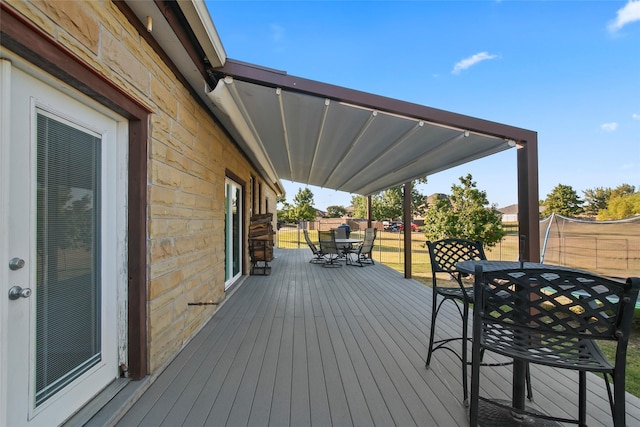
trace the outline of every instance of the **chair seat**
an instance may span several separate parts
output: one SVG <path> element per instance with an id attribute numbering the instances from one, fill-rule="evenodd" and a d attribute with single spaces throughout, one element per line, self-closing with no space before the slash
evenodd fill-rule
<path id="1" fill-rule="evenodd" d="M 462 288 L 458 286 L 454 287 L 437 287 L 437 293 L 447 298 L 455 298 L 463 301 L 465 293 L 466 293 L 468 299 L 471 303 L 474 298 L 474 292 L 473 287 L 468 287 Z"/>
<path id="2" fill-rule="evenodd" d="M 585 370 L 597 372 L 613 372 L 614 367 L 607 359 L 597 344 L 592 340 L 586 340 L 571 336 L 560 336 L 556 334 L 552 335 L 519 330 L 510 326 L 499 324 L 488 324 L 484 326 L 481 344 L 502 355 L 544 365 L 579 370 Z"/>

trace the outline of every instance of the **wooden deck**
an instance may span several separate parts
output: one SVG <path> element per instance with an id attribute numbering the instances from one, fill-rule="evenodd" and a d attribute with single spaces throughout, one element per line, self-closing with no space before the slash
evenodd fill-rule
<path id="1" fill-rule="evenodd" d="M 229 298 L 214 317 L 184 349 L 121 419 L 118 426 L 353 426 L 464 426 L 468 425 L 467 409 L 463 406 L 459 362 L 446 351 L 436 351 L 430 370 L 424 367 L 431 306 L 431 289 L 384 266 L 326 268 L 308 263 L 312 252 L 305 250 L 277 250 L 270 276 L 250 276 Z M 573 416 L 576 412 L 577 375 L 533 366 L 534 408 L 554 415 Z M 606 392 L 601 378 L 590 377 L 589 426 L 611 425 Z M 483 368 L 482 394 L 509 399 L 511 367 Z M 455 333 L 459 326 L 454 307 L 439 320 L 439 336 Z M 640 425 L 640 404 L 637 398 L 627 395 L 628 425 Z"/>

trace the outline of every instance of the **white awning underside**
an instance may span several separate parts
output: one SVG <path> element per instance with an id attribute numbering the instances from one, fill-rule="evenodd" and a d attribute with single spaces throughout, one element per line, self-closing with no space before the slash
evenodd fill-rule
<path id="1" fill-rule="evenodd" d="M 215 106 L 214 113 L 265 177 L 282 189 L 279 180 L 288 180 L 363 195 L 370 195 L 414 179 L 427 176 L 510 148 L 515 145 L 513 141 L 464 129 L 436 124 L 420 118 L 403 116 L 308 94 L 247 82 L 229 77 L 219 80 L 215 89 L 208 94 Z"/>

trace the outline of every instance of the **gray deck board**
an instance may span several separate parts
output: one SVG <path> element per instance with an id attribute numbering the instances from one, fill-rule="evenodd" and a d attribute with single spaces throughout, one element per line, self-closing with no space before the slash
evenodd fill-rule
<path id="1" fill-rule="evenodd" d="M 308 250 L 278 250 L 270 276 L 249 276 L 228 299 L 211 320 L 184 348 L 121 419 L 118 426 L 410 426 L 468 426 L 467 408 L 463 405 L 460 361 L 447 351 L 437 351 L 428 370 L 424 365 L 428 341 L 431 307 L 431 289 L 382 265 L 326 269 L 308 262 L 311 254 Z M 556 415 L 573 416 L 576 411 L 577 374 L 545 367 L 532 366 L 533 407 Z M 589 426 L 609 426 L 611 421 L 604 383 L 599 377 L 589 376 Z M 481 393 L 508 400 L 511 388 L 511 368 L 507 366 L 482 369 Z M 438 320 L 437 336 L 459 335 L 459 317 L 453 305 L 444 307 Z M 640 400 L 628 394 L 628 425 L 640 425 Z M 488 352 L 488 360 L 498 360 Z"/>

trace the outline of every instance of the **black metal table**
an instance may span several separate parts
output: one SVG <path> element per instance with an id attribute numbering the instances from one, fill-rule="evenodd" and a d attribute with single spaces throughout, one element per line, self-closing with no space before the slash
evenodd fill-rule
<path id="1" fill-rule="evenodd" d="M 511 402 L 504 400 L 496 400 L 501 406 L 480 403 L 478 416 L 481 425 L 492 426 L 560 426 L 561 424 L 554 421 L 517 414 L 509 408 L 509 404 L 513 409 L 525 410 L 531 413 L 543 415 L 544 414 L 525 405 L 526 394 L 526 375 L 527 363 L 521 360 L 515 359 L 513 364 L 512 383 L 512 398 Z M 474 274 L 476 265 L 482 266 L 483 272 L 488 272 L 507 269 L 528 268 L 550 268 L 568 270 L 566 267 L 527 262 L 496 261 L 483 260 L 479 261 L 464 261 L 456 264 L 456 268 L 461 272 L 467 274 Z"/>

